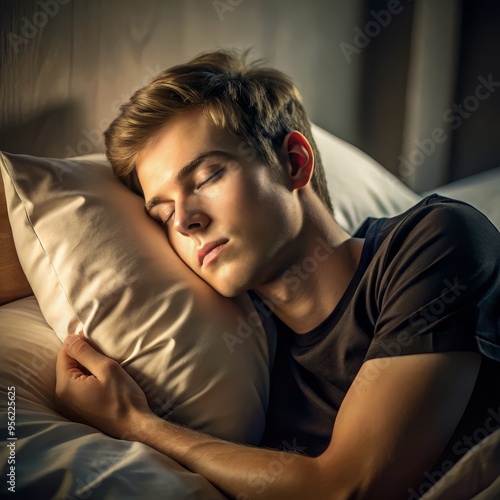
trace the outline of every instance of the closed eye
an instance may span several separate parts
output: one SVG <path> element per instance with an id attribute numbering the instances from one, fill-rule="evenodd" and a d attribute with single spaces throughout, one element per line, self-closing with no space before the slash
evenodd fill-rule
<path id="1" fill-rule="evenodd" d="M 196 186 L 197 190 L 201 188 L 206 185 L 216 181 L 223 175 L 225 168 L 221 168 L 201 183 Z M 175 211 L 174 209 L 164 221 L 160 221 L 160 223 L 161 227 L 165 227 L 168 223 L 173 217 Z"/>
<path id="2" fill-rule="evenodd" d="M 168 222 L 172 219 L 174 212 L 174 210 L 165 221 L 161 222 L 161 226 L 164 227 L 166 226 Z"/>
<path id="3" fill-rule="evenodd" d="M 163 219 L 164 215 L 169 212 L 167 210 L 163 211 L 161 209 L 163 204 L 159 204 L 159 206 L 155 206 L 154 209 L 147 214 L 162 226 L 160 227 L 164 227 L 169 221 L 172 217 L 174 213 L 174 211 L 173 211 L 167 215 L 169 216 L 164 220 Z"/>
<path id="4" fill-rule="evenodd" d="M 196 185 L 196 189 L 199 189 L 205 185 L 215 181 L 219 179 L 222 175 L 224 170 L 224 168 L 222 168 L 216 172 L 207 179 L 197 186 Z"/>

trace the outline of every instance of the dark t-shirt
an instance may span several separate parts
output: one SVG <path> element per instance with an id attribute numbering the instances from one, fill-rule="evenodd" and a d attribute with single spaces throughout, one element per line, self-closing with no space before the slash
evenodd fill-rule
<path id="1" fill-rule="evenodd" d="M 260 446 L 282 449 L 294 448 L 312 456 L 318 456 L 328 447 L 337 412 L 347 391 L 364 361 L 376 358 L 422 353 L 453 351 L 478 351 L 484 355 L 476 384 L 465 412 L 443 454 L 430 475 L 437 480 L 433 471 L 446 472 L 450 467 L 448 459 L 454 463 L 473 445 L 500 426 L 500 234 L 488 219 L 476 209 L 465 203 L 435 194 L 425 198 L 405 212 L 392 218 L 367 218 L 352 236 L 365 239 L 359 264 L 351 281 L 337 306 L 319 326 L 304 334 L 296 334 L 265 308 L 254 293 L 250 294 L 269 327 L 270 318 L 277 331 L 277 342 L 271 379 L 271 388 L 266 430 Z"/>

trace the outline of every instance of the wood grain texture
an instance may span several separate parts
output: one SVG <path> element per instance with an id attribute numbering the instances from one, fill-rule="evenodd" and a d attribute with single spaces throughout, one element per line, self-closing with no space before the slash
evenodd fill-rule
<path id="1" fill-rule="evenodd" d="M 359 0 L 341 3 L 328 0 L 316 0 L 309 2 L 282 0 L 245 0 L 232 6 L 224 0 L 217 5 L 227 6 L 219 11 L 210 0 L 76 0 L 58 3 L 53 15 L 41 16 L 46 19 L 34 34 L 26 33 L 25 24 L 40 19 L 41 1 L 36 0 L 19 0 L 6 2 L 0 0 L 0 27 L 7 36 L 0 37 L 0 73 L 3 79 L 0 88 L 0 151 L 48 157 L 64 157 L 104 151 L 102 133 L 116 116 L 120 104 L 125 103 L 134 91 L 147 83 L 162 69 L 187 61 L 201 52 L 217 48 L 252 48 L 251 59 L 260 58 L 290 74 L 301 91 L 312 121 L 359 146 L 358 89 L 363 60 L 356 56 L 349 65 L 338 47 L 342 41 L 352 41 L 353 29 L 361 20 L 363 2 Z"/>
<path id="2" fill-rule="evenodd" d="M 0 174 L 0 251 L 1 255 L 0 264 L 0 305 L 34 294 L 33 293 L 30 286 L 21 267 L 15 248 L 11 228 L 8 217 L 2 176 Z"/>

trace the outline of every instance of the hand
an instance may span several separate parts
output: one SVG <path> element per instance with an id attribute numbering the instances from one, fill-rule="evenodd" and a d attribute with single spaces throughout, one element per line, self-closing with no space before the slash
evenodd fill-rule
<path id="1" fill-rule="evenodd" d="M 143 391 L 127 372 L 116 361 L 101 354 L 94 349 L 83 339 L 76 335 L 69 335 L 65 340 L 62 348 L 58 353 L 56 367 L 56 407 L 60 413 L 69 418 L 92 426 L 114 437 L 118 438 L 129 433 L 131 429 L 141 416 L 152 414 Z"/>

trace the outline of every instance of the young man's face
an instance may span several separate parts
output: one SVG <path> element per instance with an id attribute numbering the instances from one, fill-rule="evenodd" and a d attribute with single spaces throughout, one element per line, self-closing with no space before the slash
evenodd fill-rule
<path id="1" fill-rule="evenodd" d="M 277 174 L 240 140 L 224 131 L 214 128 L 199 111 L 182 114 L 171 119 L 154 144 L 140 155 L 137 165 L 137 174 L 143 190 L 150 216 L 163 224 L 172 247 L 188 266 L 222 295 L 233 296 L 277 278 L 293 263 L 298 251 L 298 236 L 302 221 L 302 212 L 285 168 Z"/>

